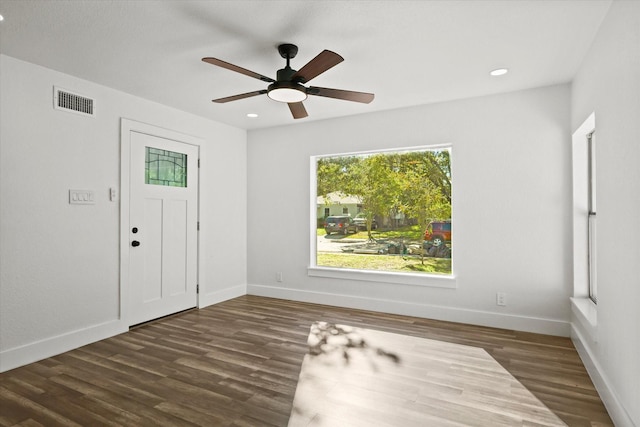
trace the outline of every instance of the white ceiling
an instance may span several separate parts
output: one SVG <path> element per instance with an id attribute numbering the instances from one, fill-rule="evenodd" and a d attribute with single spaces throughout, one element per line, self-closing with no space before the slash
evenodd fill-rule
<path id="1" fill-rule="evenodd" d="M 72 0 L 0 0 L 0 53 L 18 58 L 246 130 L 404 107 L 569 82 L 575 74 L 610 6 L 611 0 L 385 1 L 272 1 Z M 326 48 L 343 56 L 345 61 L 312 80 L 311 85 L 376 93 L 371 105 L 312 96 L 304 103 L 310 117 L 294 121 L 286 105 L 272 101 L 265 95 L 222 104 L 212 104 L 211 99 L 267 88 L 264 82 L 200 61 L 209 55 L 274 78 L 276 70 L 285 66 L 275 47 L 283 42 L 298 44 L 300 52 L 290 65 L 297 70 Z M 509 74 L 498 78 L 488 76 L 492 68 L 509 67 Z M 259 118 L 246 118 L 247 113 L 259 113 Z"/>

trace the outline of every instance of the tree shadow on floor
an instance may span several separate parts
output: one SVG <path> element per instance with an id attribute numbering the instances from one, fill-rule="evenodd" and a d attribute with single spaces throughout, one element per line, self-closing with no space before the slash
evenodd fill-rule
<path id="1" fill-rule="evenodd" d="M 361 336 L 356 328 L 323 322 L 317 322 L 312 325 L 309 343 L 309 355 L 313 357 L 324 355 L 329 355 L 340 354 L 345 365 L 349 365 L 355 352 L 367 358 L 373 368 L 377 370 L 376 358 L 379 358 L 390 361 L 397 365 L 401 365 L 401 359 L 399 355 L 381 347 L 377 347 L 372 345 Z"/>

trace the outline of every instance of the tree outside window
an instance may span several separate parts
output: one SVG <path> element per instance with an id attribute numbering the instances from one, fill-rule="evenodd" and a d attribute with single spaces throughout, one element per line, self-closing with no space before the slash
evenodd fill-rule
<path id="1" fill-rule="evenodd" d="M 318 227 L 317 240 L 316 266 L 399 272 L 451 274 L 451 197 L 452 191 L 450 147 L 436 147 L 405 150 L 316 157 L 316 195 L 324 199 L 330 199 L 329 195 L 339 194 L 357 199 L 359 213 L 355 219 L 358 229 L 334 234 L 335 229 L 325 221 L 332 221 L 332 216 L 325 219 L 324 227 Z M 425 238 L 425 231 L 445 222 L 448 228 L 448 234 L 437 239 Z"/>

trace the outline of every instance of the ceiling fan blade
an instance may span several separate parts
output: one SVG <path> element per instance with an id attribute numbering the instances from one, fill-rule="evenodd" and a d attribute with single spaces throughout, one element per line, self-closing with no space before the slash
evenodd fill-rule
<path id="1" fill-rule="evenodd" d="M 304 83 L 309 81 L 315 77 L 331 68 L 344 60 L 342 57 L 334 52 L 328 50 L 324 50 L 299 70 L 292 76 L 292 80 Z"/>
<path id="2" fill-rule="evenodd" d="M 317 87 L 308 87 L 307 94 L 312 95 L 321 96 L 363 103 L 370 103 L 374 98 L 374 94 L 368 93 L 336 89 Z"/>
<path id="3" fill-rule="evenodd" d="M 294 119 L 298 119 L 307 117 L 309 115 L 308 114 L 302 102 L 299 102 L 295 103 L 288 103 L 289 108 L 294 118 Z"/>
<path id="4" fill-rule="evenodd" d="M 201 59 L 202 61 L 233 71 L 267 82 L 275 82 L 275 80 L 265 76 L 257 73 L 235 65 L 221 60 L 216 58 L 206 57 Z"/>
<path id="5" fill-rule="evenodd" d="M 237 95 L 221 98 L 212 100 L 213 102 L 218 103 L 224 103 L 232 101 L 238 100 L 255 96 L 265 94 L 267 93 L 267 90 L 257 90 L 259 91 L 255 91 Z"/>

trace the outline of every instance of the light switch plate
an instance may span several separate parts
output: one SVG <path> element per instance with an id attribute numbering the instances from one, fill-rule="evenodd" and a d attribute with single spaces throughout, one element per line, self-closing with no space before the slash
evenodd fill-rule
<path id="1" fill-rule="evenodd" d="M 69 204 L 95 204 L 95 192 L 92 190 L 69 190 Z"/>
<path id="2" fill-rule="evenodd" d="M 507 304 L 507 300 L 506 302 L 507 296 L 507 294 L 503 292 L 497 292 L 496 297 L 496 305 L 501 306 L 506 306 Z"/>

